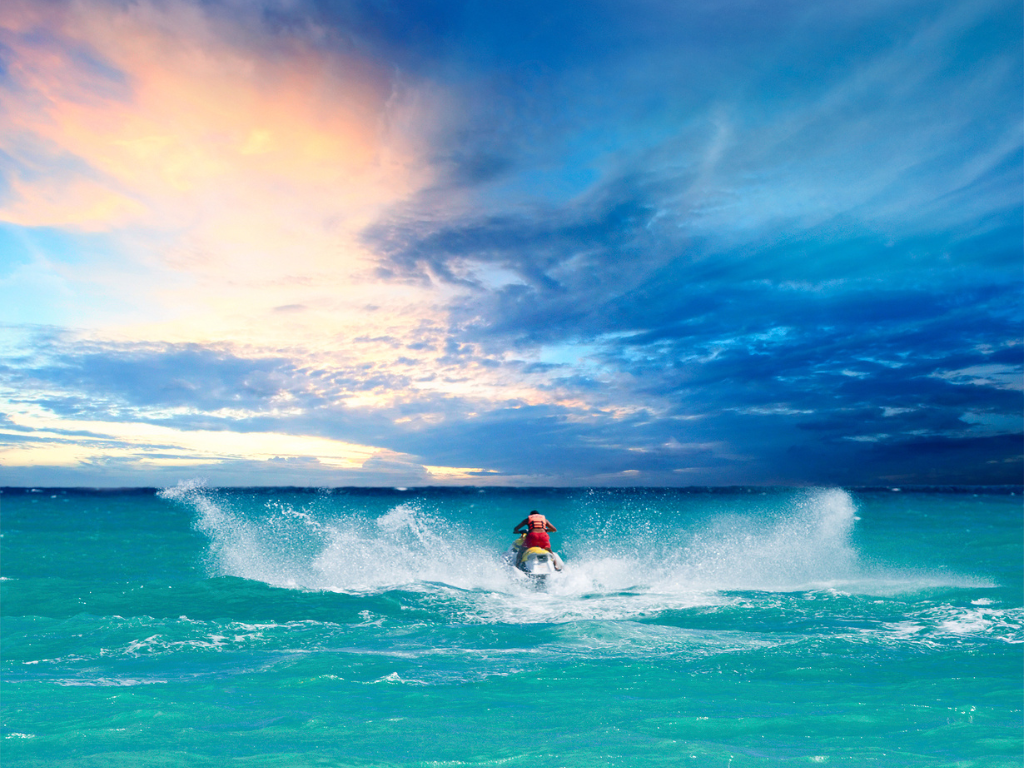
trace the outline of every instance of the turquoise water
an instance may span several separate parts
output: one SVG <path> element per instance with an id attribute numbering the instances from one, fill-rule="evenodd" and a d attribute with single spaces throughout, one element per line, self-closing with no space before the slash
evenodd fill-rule
<path id="1" fill-rule="evenodd" d="M 2 574 L 2 761 L 4 766 L 769 766 L 781 765 L 1021 766 L 1024 651 L 1024 538 L 1020 489 L 1012 491 L 691 490 L 273 489 L 219 490 L 185 484 L 165 491 L 5 490 L 0 499 Z M 551 539 L 566 561 L 565 576 L 538 591 L 499 564 L 513 527 L 533 508 L 545 512 L 560 530 Z"/>

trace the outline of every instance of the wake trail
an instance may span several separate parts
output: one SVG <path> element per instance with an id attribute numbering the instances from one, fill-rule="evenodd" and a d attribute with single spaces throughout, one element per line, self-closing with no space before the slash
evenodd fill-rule
<path id="1" fill-rule="evenodd" d="M 210 539 L 207 568 L 212 575 L 231 575 L 280 587 L 370 595 L 400 589 L 459 603 L 468 617 L 484 621 L 569 621 L 588 618 L 638 617 L 669 609 L 726 602 L 737 592 L 778 593 L 823 590 L 868 594 L 912 590 L 932 586 L 979 586 L 978 582 L 948 574 L 913 573 L 864 563 L 852 540 L 858 510 L 851 496 L 841 489 L 817 489 L 767 497 L 760 507 L 733 510 L 706 510 L 684 516 L 671 509 L 647 515 L 642 523 L 617 536 L 567 536 L 562 553 L 567 563 L 565 573 L 539 594 L 500 562 L 502 549 L 474 537 L 472 530 L 413 500 L 401 502 L 380 515 L 316 497 L 299 508 L 283 501 L 246 498 L 212 490 L 194 481 L 161 491 L 161 497 L 191 506 L 195 514 L 194 527 Z M 610 530 L 609 520 L 595 520 L 577 530 Z"/>

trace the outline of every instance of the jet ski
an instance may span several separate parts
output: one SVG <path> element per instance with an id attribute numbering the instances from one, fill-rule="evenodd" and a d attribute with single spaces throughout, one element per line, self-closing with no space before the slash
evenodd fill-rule
<path id="1" fill-rule="evenodd" d="M 564 564 L 558 554 L 540 547 L 523 548 L 525 533 L 508 548 L 503 559 L 508 565 L 517 569 L 532 579 L 544 581 L 547 577 L 563 571 Z"/>

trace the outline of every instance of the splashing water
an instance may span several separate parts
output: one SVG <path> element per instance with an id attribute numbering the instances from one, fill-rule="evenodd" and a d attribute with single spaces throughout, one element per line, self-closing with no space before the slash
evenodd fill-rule
<path id="1" fill-rule="evenodd" d="M 495 554 L 472 544 L 458 527 L 411 504 L 400 504 L 374 520 L 358 510 L 346 510 L 342 516 L 315 501 L 308 508 L 298 509 L 282 501 L 266 501 L 260 510 L 242 500 L 214 492 L 200 482 L 190 481 L 160 492 L 161 497 L 193 506 L 197 516 L 194 527 L 211 539 L 209 570 L 216 575 L 230 575 L 260 581 L 274 586 L 359 593 L 434 582 L 465 589 L 496 586 L 502 581 Z"/>
<path id="2" fill-rule="evenodd" d="M 220 495 L 208 489 L 202 481 L 184 481 L 173 488 L 160 491 L 160 497 L 190 505 L 196 512 L 195 528 L 210 539 L 211 545 L 208 557 L 208 568 L 212 574 L 236 576 L 277 586 L 292 587 L 316 586 L 309 581 L 308 544 L 315 542 L 325 534 L 325 529 L 310 515 L 277 502 L 266 502 L 263 515 L 255 515 L 244 500 Z"/>
<path id="3" fill-rule="evenodd" d="M 251 500 L 214 491 L 192 481 L 162 492 L 161 496 L 190 505 L 196 512 L 195 528 L 210 538 L 209 567 L 212 573 L 256 580 L 280 587 L 351 593 L 378 593 L 398 588 L 457 602 L 467 620 L 490 622 L 560 622 L 593 618 L 610 619 L 642 616 L 673 608 L 723 603 L 735 591 L 789 592 L 828 589 L 869 592 L 883 584 L 920 583 L 922 578 L 864 566 L 851 540 L 858 511 L 849 493 L 838 489 L 812 490 L 765 498 L 761 504 L 691 516 L 671 509 L 601 509 L 564 542 L 568 565 L 564 575 L 550 581 L 542 594 L 530 589 L 526 581 L 500 564 L 500 545 L 461 521 L 424 509 L 422 501 L 400 502 L 379 514 L 338 501 L 338 497 L 316 496 L 300 509 L 279 499 L 254 505 Z"/>
<path id="4" fill-rule="evenodd" d="M 850 540 L 856 517 L 856 508 L 849 494 L 839 489 L 809 492 L 796 498 L 784 510 L 770 510 L 757 518 L 730 516 L 712 522 L 706 530 L 698 532 L 681 552 L 663 580 L 669 584 L 682 582 L 717 589 L 748 589 L 768 591 L 793 591 L 801 589 L 831 587 L 863 577 L 857 553 Z"/>
<path id="5" fill-rule="evenodd" d="M 444 520 L 431 515 L 414 504 L 399 504 L 371 523 L 358 519 L 333 524 L 326 548 L 316 556 L 315 563 L 321 587 L 339 591 L 363 591 L 416 585 L 422 583 L 438 583 L 462 589 L 485 588 L 500 588 L 501 576 L 494 554 L 473 543 L 464 531 Z"/>

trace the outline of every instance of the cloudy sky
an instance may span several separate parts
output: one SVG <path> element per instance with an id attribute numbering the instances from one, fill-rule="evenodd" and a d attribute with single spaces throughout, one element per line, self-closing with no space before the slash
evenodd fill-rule
<path id="1" fill-rule="evenodd" d="M 216 485 L 633 485 L 1019 483 L 1022 476 L 1022 241 L 1022 9 L 1018 0 L 646 0 L 616 1 L 214 0 L 4 0 L 0 19 L 0 485 L 167 485 L 198 476 Z"/>

